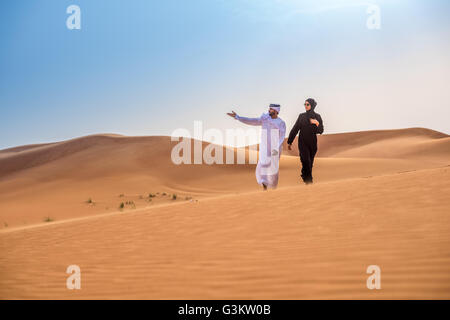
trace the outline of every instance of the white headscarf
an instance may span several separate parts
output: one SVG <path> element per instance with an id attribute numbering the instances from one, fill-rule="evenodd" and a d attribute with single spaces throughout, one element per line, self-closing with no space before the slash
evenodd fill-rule
<path id="1" fill-rule="evenodd" d="M 278 112 L 279 114 L 280 112 L 280 105 L 278 104 L 270 104 L 269 108 L 270 108 Z"/>

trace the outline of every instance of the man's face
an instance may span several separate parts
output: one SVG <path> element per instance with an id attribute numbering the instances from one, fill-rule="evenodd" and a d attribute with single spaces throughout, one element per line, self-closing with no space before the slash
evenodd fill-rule
<path id="1" fill-rule="evenodd" d="M 277 111 L 271 108 L 269 108 L 269 115 L 272 116 L 276 115 L 279 113 Z"/>

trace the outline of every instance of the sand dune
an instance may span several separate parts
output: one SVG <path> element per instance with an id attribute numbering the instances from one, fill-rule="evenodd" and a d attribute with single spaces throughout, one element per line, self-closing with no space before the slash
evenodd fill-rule
<path id="1" fill-rule="evenodd" d="M 450 144 L 448 135 L 433 130 L 422 128 L 412 128 L 408 129 L 382 130 L 344 133 L 319 136 L 318 141 L 319 146 L 318 157 L 360 157 L 391 158 L 409 158 L 423 155 L 423 151 L 438 152 L 440 156 L 450 156 Z M 294 149 L 289 155 L 298 155 L 297 142 L 293 143 Z M 432 143 L 440 142 L 443 147 L 434 147 Z"/>
<path id="2" fill-rule="evenodd" d="M 180 199 L 192 198 L 197 199 L 213 195 L 244 192 L 260 189 L 255 183 L 254 165 L 175 165 L 170 160 L 171 151 L 176 142 L 171 142 L 169 137 L 128 137 L 116 135 L 94 135 L 56 143 L 21 147 L 0 151 L 0 228 L 34 224 L 49 219 L 58 220 L 114 212 L 122 202 L 133 202 L 135 207 L 140 208 L 162 203 L 168 203 L 173 193 Z M 385 132 L 381 131 L 319 136 L 320 152 L 325 155 L 332 144 L 336 156 L 318 157 L 316 164 L 316 181 L 321 182 L 393 173 L 408 170 L 431 168 L 447 164 L 450 156 L 450 138 L 430 130 L 422 129 L 407 129 Z M 299 159 L 286 149 L 281 166 L 281 186 L 297 186 L 299 179 Z M 170 194 L 170 196 L 157 196 L 148 202 L 148 193 Z M 95 203 L 87 204 L 90 199 Z"/>
<path id="3" fill-rule="evenodd" d="M 7 233 L 0 233 L 0 298 L 168 298 L 172 299 L 225 298 L 293 299 L 300 298 L 450 298 L 450 239 L 448 234 L 450 225 L 449 207 L 450 177 L 449 167 L 363 179 L 323 183 L 307 187 L 299 186 L 282 188 L 266 193 L 257 192 L 205 199 L 195 203 L 182 203 L 136 212 L 120 213 L 57 224 L 48 224 Z M 82 291 L 65 290 L 65 269 L 72 264 L 78 264 L 82 271 Z M 367 265 L 379 265 L 382 271 L 382 290 L 370 291 L 365 286 Z M 424 173 L 430 179 L 428 184 L 423 184 Z"/>
<path id="4" fill-rule="evenodd" d="M 255 183 L 254 165 L 174 165 L 169 158 L 174 144 L 169 137 L 128 137 L 116 135 L 94 135 L 61 142 L 12 148 L 0 151 L 0 298 L 294 298 L 450 298 L 450 242 L 449 195 L 450 136 L 429 129 L 414 128 L 398 130 L 370 131 L 319 136 L 319 156 L 315 165 L 315 184 L 307 187 L 299 183 L 299 160 L 295 149 L 282 155 L 279 189 L 264 194 Z M 84 285 L 80 292 L 65 290 L 65 268 L 70 264 L 78 264 L 83 269 Z M 379 264 L 383 271 L 383 290 L 373 292 L 365 288 L 365 268 L 370 264 Z"/>

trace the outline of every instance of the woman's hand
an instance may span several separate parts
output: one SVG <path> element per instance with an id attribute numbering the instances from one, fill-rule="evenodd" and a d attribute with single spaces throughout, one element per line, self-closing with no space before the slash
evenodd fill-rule
<path id="1" fill-rule="evenodd" d="M 292 150 L 292 145 L 290 144 L 288 144 L 288 150 Z"/>
<path id="2" fill-rule="evenodd" d="M 312 124 L 316 124 L 314 125 L 319 126 L 319 121 L 315 119 L 310 119 L 310 123 Z"/>
<path id="3" fill-rule="evenodd" d="M 231 112 L 233 113 L 227 113 L 227 115 L 233 118 L 235 118 L 237 114 L 233 111 Z"/>

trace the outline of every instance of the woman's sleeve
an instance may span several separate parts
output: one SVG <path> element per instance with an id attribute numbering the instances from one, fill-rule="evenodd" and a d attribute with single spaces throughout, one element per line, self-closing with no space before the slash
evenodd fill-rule
<path id="1" fill-rule="evenodd" d="M 292 144 L 297 134 L 300 130 L 300 116 L 299 116 L 295 124 L 291 130 L 289 136 L 287 143 L 290 145 L 291 144 Z"/>
<path id="2" fill-rule="evenodd" d="M 249 125 L 258 126 L 262 124 L 262 122 L 261 118 L 251 118 L 241 117 L 237 115 L 236 114 L 235 119 L 240 121 L 241 122 Z"/>
<path id="3" fill-rule="evenodd" d="M 317 119 L 319 123 L 319 126 L 317 126 L 316 131 L 317 134 L 323 134 L 324 130 L 323 122 L 321 116 L 319 115 L 318 114 Z"/>

